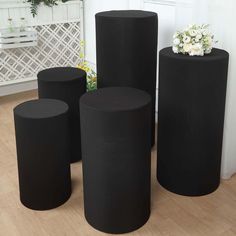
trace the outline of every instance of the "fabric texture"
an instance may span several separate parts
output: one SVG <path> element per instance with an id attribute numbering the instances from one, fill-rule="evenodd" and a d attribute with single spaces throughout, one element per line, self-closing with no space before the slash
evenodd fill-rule
<path id="1" fill-rule="evenodd" d="M 229 54 L 225 51 L 217 49 L 213 49 L 212 53 L 203 57 L 192 57 L 173 53 L 171 48 L 166 48 L 160 51 L 160 58 L 159 64 L 160 68 L 159 81 L 159 106 L 158 119 L 157 178 L 162 186 L 175 193 L 192 196 L 204 195 L 212 192 L 217 189 L 220 182 L 220 177 L 222 146 L 227 78 Z"/>
<path id="2" fill-rule="evenodd" d="M 67 103 L 69 107 L 69 122 L 70 128 L 71 150 L 71 163 L 81 160 L 81 148 L 80 127 L 79 104 L 79 100 L 82 95 L 86 92 L 86 72 L 77 68 L 67 67 L 58 67 L 56 68 L 52 68 L 39 72 L 38 77 L 38 90 L 39 98 L 44 98 L 57 99 L 63 101 Z"/>
<path id="3" fill-rule="evenodd" d="M 146 223 L 149 218 L 150 212 L 150 186 L 151 164 L 151 142 L 150 138 L 151 128 L 151 97 L 146 92 L 132 88 L 127 88 L 117 87 L 115 88 L 105 88 L 83 95 L 80 101 L 81 125 L 83 173 L 84 198 L 85 216 L 89 224 L 101 231 L 114 234 L 130 232 L 137 229 Z"/>
<path id="4" fill-rule="evenodd" d="M 128 11 L 117 11 L 101 12 L 96 15 L 96 32 L 97 54 L 97 62 L 98 84 L 98 88 L 118 86 L 132 87 L 146 91 L 152 96 L 152 131 L 151 135 L 152 139 L 152 146 L 155 142 L 155 121 L 156 87 L 157 48 L 158 22 L 157 14 L 153 12 L 130 10 Z"/>
<path id="5" fill-rule="evenodd" d="M 20 196 L 21 203 L 32 210 L 48 210 L 60 206 L 68 200 L 71 194 L 70 158 L 68 111 L 68 107 L 66 103 L 60 101 L 48 99 L 43 99 L 39 100 L 34 100 L 18 105 L 14 110 L 15 129 L 17 149 L 17 156 L 19 176 Z"/>

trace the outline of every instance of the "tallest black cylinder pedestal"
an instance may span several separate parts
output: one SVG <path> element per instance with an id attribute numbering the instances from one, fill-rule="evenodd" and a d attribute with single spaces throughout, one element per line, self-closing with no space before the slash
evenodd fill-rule
<path id="1" fill-rule="evenodd" d="M 109 11 L 96 14 L 96 31 L 97 53 L 97 58 L 98 88 L 107 87 L 122 86 L 138 88 L 147 92 L 151 95 L 152 99 L 152 146 L 155 142 L 155 112 L 156 90 L 156 76 L 157 54 L 158 19 L 156 13 L 143 11 Z"/>

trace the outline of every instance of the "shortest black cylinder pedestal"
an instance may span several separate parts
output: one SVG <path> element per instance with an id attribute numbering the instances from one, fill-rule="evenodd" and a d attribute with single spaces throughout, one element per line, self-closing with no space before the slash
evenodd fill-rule
<path id="1" fill-rule="evenodd" d="M 69 119 L 71 142 L 71 163 L 81 160 L 81 148 L 80 127 L 79 104 L 79 100 L 82 95 L 86 92 L 86 72 L 77 68 L 67 67 L 59 67 L 55 68 L 52 68 L 41 71 L 38 75 L 38 88 L 39 98 L 45 98 L 56 99 L 61 100 L 67 103 L 69 107 Z"/>
<path id="2" fill-rule="evenodd" d="M 151 141 L 150 137 L 151 131 L 151 97 L 146 92 L 136 89 L 119 87 L 115 88 L 111 87 L 97 90 L 83 95 L 80 101 L 81 125 L 82 148 L 83 168 L 84 192 L 85 216 L 87 220 L 94 228 L 107 233 L 126 233 L 137 229 L 146 223 L 149 218 L 150 212 L 150 181 Z"/>
<path id="3" fill-rule="evenodd" d="M 208 194 L 214 191 L 219 187 L 220 179 L 222 144 L 224 121 L 227 74 L 229 56 L 227 52 L 219 49 L 213 49 L 212 53 L 203 57 L 194 57 L 173 53 L 171 48 L 166 48 L 160 51 L 159 93 L 158 124 L 158 138 L 157 177 L 161 185 L 173 192 L 178 194 L 192 196 L 198 196 Z"/>
<path id="4" fill-rule="evenodd" d="M 67 104 L 61 101 L 46 99 L 30 101 L 19 105 L 14 109 L 15 129 L 16 135 L 17 155 L 19 176 L 20 198 L 22 204 L 31 209 L 36 210 L 48 210 L 59 206 L 67 201 L 71 194 L 70 158 L 69 153 L 69 139 L 68 116 L 68 108 Z"/>

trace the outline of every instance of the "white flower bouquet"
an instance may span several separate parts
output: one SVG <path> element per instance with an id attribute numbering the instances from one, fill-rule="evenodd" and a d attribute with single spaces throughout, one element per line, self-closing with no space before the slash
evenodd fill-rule
<path id="1" fill-rule="evenodd" d="M 191 56 L 204 56 L 204 54 L 210 54 L 212 50 L 214 41 L 214 35 L 211 34 L 209 30 L 209 25 L 203 24 L 204 25 L 200 25 L 192 24 L 194 25 L 190 25 L 183 31 L 178 31 L 174 34 L 173 39 L 173 52 L 176 53 L 187 54 Z"/>

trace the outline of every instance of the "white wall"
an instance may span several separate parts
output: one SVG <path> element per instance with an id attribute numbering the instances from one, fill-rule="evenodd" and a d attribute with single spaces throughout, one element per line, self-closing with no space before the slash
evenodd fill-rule
<path id="1" fill-rule="evenodd" d="M 236 62 L 236 51 L 234 48 L 235 54 L 235 55 L 230 54 L 230 64 L 228 82 L 227 90 L 226 103 L 225 121 L 224 132 L 223 148 L 222 163 L 222 177 L 223 179 L 227 179 L 231 178 L 234 173 L 236 173 L 236 105 L 235 107 L 236 101 L 236 83 L 235 76 L 233 76 L 233 69 L 235 66 L 232 61 Z M 234 38 L 236 38 L 236 35 L 234 35 Z"/>

